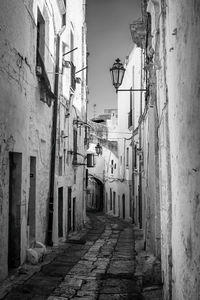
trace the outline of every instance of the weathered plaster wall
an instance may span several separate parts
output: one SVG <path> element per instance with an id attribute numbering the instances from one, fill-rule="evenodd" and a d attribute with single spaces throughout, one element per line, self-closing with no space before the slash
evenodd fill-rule
<path id="1" fill-rule="evenodd" d="M 167 78 L 169 95 L 169 122 L 171 161 L 172 191 L 172 256 L 173 272 L 172 295 L 173 299 L 200 299 L 200 281 L 199 277 L 200 267 L 200 258 L 199 254 L 200 236 L 199 232 L 200 218 L 200 203 L 199 199 L 200 189 L 200 151 L 200 130 L 199 121 L 200 107 L 199 103 L 200 95 L 199 87 L 200 79 L 200 41 L 199 37 L 200 19 L 200 3 L 196 0 L 189 2 L 185 1 L 168 1 L 166 29 L 167 42 Z"/>
<path id="2" fill-rule="evenodd" d="M 87 161 L 83 158 L 86 154 L 84 142 L 85 136 L 85 127 L 81 124 L 76 122 L 77 120 L 86 121 L 86 70 L 85 70 L 76 75 L 81 78 L 81 83 L 77 83 L 74 92 L 71 88 L 71 67 L 62 67 L 62 59 L 69 62 L 71 61 L 71 56 L 70 54 L 63 56 L 63 54 L 77 47 L 77 49 L 73 53 L 73 62 L 77 72 L 86 66 L 86 36 L 85 13 L 85 8 L 84 1 L 76 1 L 70 0 L 66 2 L 66 26 L 61 36 L 60 55 L 60 73 L 63 73 L 59 77 L 59 89 L 60 95 L 58 103 L 57 142 L 56 165 L 55 190 L 55 204 L 53 234 L 53 240 L 54 244 L 58 244 L 58 221 L 59 217 L 58 212 L 58 188 L 63 187 L 63 212 L 63 235 L 62 239 L 65 240 L 67 236 L 68 228 L 68 188 L 71 188 L 72 192 L 71 197 L 71 204 L 73 207 L 73 198 L 76 198 L 76 219 L 75 230 L 78 230 L 82 227 L 86 220 L 85 175 L 85 167 L 83 164 Z M 69 152 L 74 150 L 74 140 L 73 131 L 74 127 L 77 131 L 77 152 L 81 155 L 77 155 L 77 161 L 79 165 L 73 165 L 73 156 L 75 155 Z M 59 157 L 62 157 L 62 174 L 59 174 Z M 74 41 L 74 45 L 71 44 L 71 32 L 73 35 Z M 71 221 L 73 224 L 73 213 L 71 216 Z"/>
<path id="3" fill-rule="evenodd" d="M 149 250 L 158 257 L 160 256 L 160 204 L 158 182 L 159 178 L 158 173 L 158 147 L 157 124 L 157 117 L 156 106 L 154 105 L 153 107 L 149 107 L 147 114 L 144 121 L 144 126 L 142 126 L 142 136 L 143 160 L 143 168 L 142 166 L 144 182 L 143 191 L 143 200 L 144 205 L 143 210 L 143 225 L 145 229 L 145 238 L 147 250 Z"/>
<path id="4" fill-rule="evenodd" d="M 154 50 L 153 67 L 156 73 L 156 81 L 154 80 L 157 88 L 156 93 L 157 97 L 155 103 L 157 111 L 157 121 L 156 125 L 158 137 L 159 157 L 159 184 L 160 204 L 161 232 L 161 258 L 163 275 L 164 291 L 164 299 L 171 299 L 171 281 L 172 283 L 171 256 L 172 251 L 171 244 L 171 230 L 172 222 L 171 217 L 172 213 L 171 208 L 171 173 L 170 150 L 169 136 L 168 117 L 168 99 L 166 75 L 166 54 L 165 17 L 165 7 L 164 1 L 150 0 L 147 7 L 148 11 L 151 15 L 151 26 L 152 46 Z"/>
<path id="5" fill-rule="evenodd" d="M 199 202 L 199 186 L 200 181 L 199 170 L 200 155 L 198 150 L 200 145 L 199 106 L 199 86 L 200 60 L 199 55 L 200 41 L 198 37 L 200 25 L 200 6 L 199 1 L 161 1 L 151 0 L 155 7 L 150 12 L 157 15 L 152 19 L 157 21 L 157 27 L 154 25 L 154 45 L 159 58 L 156 62 L 157 72 L 157 83 L 159 122 L 158 130 L 159 136 L 159 145 L 161 213 L 162 251 L 162 262 L 164 289 L 164 299 L 199 299 L 200 295 L 199 286 L 199 251 L 200 239 L 198 230 L 200 217 Z"/>
<path id="6" fill-rule="evenodd" d="M 1 121 L 0 132 L 1 146 L 0 151 L 1 185 L 0 192 L 1 197 L 0 204 L 0 238 L 2 242 L 0 253 L 0 263 L 1 265 L 0 278 L 4 278 L 7 274 L 8 234 L 8 218 L 9 208 L 8 204 L 9 194 L 9 151 L 22 152 L 22 184 L 21 207 L 21 262 L 25 261 L 25 252 L 29 242 L 28 239 L 29 234 L 27 224 L 29 196 L 30 160 L 30 156 L 36 157 L 36 231 L 36 239 L 44 243 L 46 227 L 46 205 L 48 197 L 49 181 L 50 151 L 52 108 L 40 101 L 38 82 L 35 72 L 36 56 L 36 19 L 31 6 L 27 7 L 22 2 L 10 1 L 1 1 L 0 24 L 1 29 L 0 34 L 1 38 L 0 57 L 1 55 L 0 79 L 1 95 L 0 100 L 1 106 L 0 117 Z M 52 69 L 54 63 L 50 62 L 48 67 Z M 44 0 L 39 4 L 44 7 Z M 50 26 L 52 25 L 52 21 L 50 21 Z"/>

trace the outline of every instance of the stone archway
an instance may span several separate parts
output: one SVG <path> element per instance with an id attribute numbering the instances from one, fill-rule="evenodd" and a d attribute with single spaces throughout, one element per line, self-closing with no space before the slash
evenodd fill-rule
<path id="1" fill-rule="evenodd" d="M 89 179 L 89 187 L 87 203 L 87 209 L 94 209 L 98 211 L 103 211 L 104 207 L 104 183 L 99 179 L 94 176 L 90 176 Z"/>

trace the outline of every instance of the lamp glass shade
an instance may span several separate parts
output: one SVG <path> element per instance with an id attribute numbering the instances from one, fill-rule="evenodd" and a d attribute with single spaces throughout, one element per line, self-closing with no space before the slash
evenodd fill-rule
<path id="1" fill-rule="evenodd" d="M 116 60 L 111 69 L 110 69 L 112 80 L 113 85 L 117 90 L 122 83 L 125 71 L 125 67 L 124 69 L 122 62 L 121 64 L 120 59 L 116 59 Z"/>
<path id="2" fill-rule="evenodd" d="M 98 155 L 102 154 L 102 148 L 100 144 L 98 142 L 97 145 L 95 147 L 96 154 Z"/>

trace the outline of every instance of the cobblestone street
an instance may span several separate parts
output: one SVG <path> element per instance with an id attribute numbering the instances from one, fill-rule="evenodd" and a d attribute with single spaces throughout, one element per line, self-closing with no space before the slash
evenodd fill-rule
<path id="1" fill-rule="evenodd" d="M 81 235 L 72 237 L 58 248 L 51 262 L 42 265 L 40 269 L 31 275 L 29 270 L 25 269 L 18 273 L 18 277 L 13 280 L 12 289 L 11 287 L 0 294 L 2 299 L 10 300 L 25 299 L 36 299 L 40 300 L 44 299 L 53 300 L 79 299 L 92 300 L 96 299 L 101 300 L 121 299 L 142 300 L 157 300 L 162 299 L 162 292 L 160 279 L 159 264 L 154 259 L 141 249 L 141 241 L 140 230 L 134 229 L 133 225 L 119 220 L 119 219 L 99 214 L 90 213 L 85 231 Z"/>

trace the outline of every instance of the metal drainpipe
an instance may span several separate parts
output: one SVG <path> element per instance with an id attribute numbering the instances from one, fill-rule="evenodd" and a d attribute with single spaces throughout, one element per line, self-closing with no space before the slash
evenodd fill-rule
<path id="1" fill-rule="evenodd" d="M 142 227 L 142 207 L 143 209 L 142 200 L 142 178 L 141 169 L 142 171 L 141 165 L 141 161 L 139 158 L 139 225 L 141 229 Z M 139 149 L 141 150 L 142 143 L 141 140 L 141 135 L 142 131 L 141 129 L 142 123 L 140 120 L 139 131 Z M 142 79 L 142 48 L 141 50 L 141 79 L 140 77 L 141 83 L 140 82 L 141 90 L 143 86 Z M 142 92 L 140 92 L 140 119 L 142 115 Z"/>
<path id="2" fill-rule="evenodd" d="M 134 120 L 133 113 L 134 115 L 133 107 L 135 106 L 132 106 L 132 174 L 131 178 L 132 182 L 132 215 L 133 213 L 132 218 L 132 224 L 136 223 L 135 222 L 135 216 L 134 218 L 135 214 L 135 177 L 134 173 L 135 159 L 134 150 L 135 152 L 134 139 Z"/>
<path id="3" fill-rule="evenodd" d="M 50 176 L 49 200 L 48 207 L 47 218 L 48 216 L 48 226 L 46 240 L 46 244 L 52 246 L 53 244 L 52 238 L 53 228 L 53 223 L 54 201 L 54 195 L 55 173 L 56 151 L 57 124 L 57 110 L 58 106 L 59 90 L 59 72 L 60 50 L 60 37 L 63 32 L 65 28 L 65 26 L 63 26 L 57 35 L 56 46 L 56 59 L 55 72 L 54 93 L 56 97 L 54 101 L 52 123 L 51 154 Z"/>

